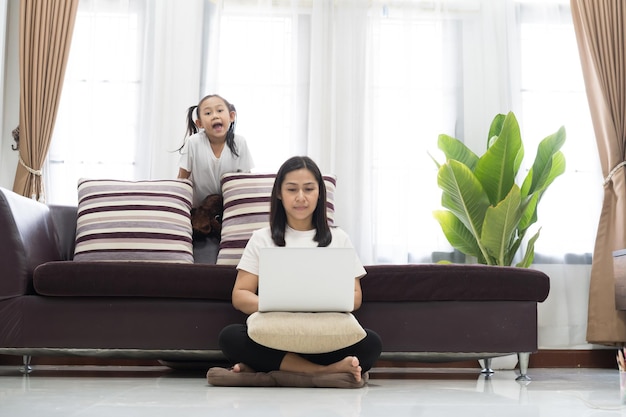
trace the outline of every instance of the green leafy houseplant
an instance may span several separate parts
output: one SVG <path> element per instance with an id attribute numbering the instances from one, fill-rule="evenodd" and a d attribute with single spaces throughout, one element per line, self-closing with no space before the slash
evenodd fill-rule
<path id="1" fill-rule="evenodd" d="M 444 134 L 438 137 L 438 146 L 446 156 L 446 163 L 440 164 L 433 158 L 438 167 L 438 185 L 442 190 L 442 209 L 433 212 L 450 244 L 462 253 L 476 258 L 478 263 L 488 265 L 511 266 L 529 229 L 537 220 L 537 208 L 542 196 L 550 184 L 565 171 L 565 158 L 560 149 L 564 143 L 566 136 L 564 127 L 542 140 L 538 147 L 536 157 L 521 186 L 515 184 L 524 155 L 524 150 L 518 122 L 514 114 L 510 112 L 506 115 L 498 114 L 491 124 L 485 153 L 479 157 L 460 141 Z M 534 245 L 539 236 L 540 228 L 528 241 L 522 259 L 514 266 L 529 267 L 534 259 Z"/>

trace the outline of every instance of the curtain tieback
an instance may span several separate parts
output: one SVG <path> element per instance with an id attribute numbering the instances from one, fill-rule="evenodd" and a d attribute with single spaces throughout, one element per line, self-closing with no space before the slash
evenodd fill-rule
<path id="1" fill-rule="evenodd" d="M 609 183 L 616 172 L 621 168 L 626 165 L 626 161 L 622 161 L 622 162 L 618 164 L 611 170 L 609 174 L 604 180 L 603 185 L 605 186 Z"/>
<path id="2" fill-rule="evenodd" d="M 39 185 L 39 198 L 37 198 L 37 193 L 35 192 L 36 188 L 36 182 L 34 176 L 31 179 L 31 184 L 32 190 L 31 199 L 36 200 L 42 203 L 45 203 L 45 197 L 43 184 L 43 180 L 40 180 Z M 36 170 L 26 165 L 21 156 L 19 156 L 19 161 L 22 166 L 30 173 L 41 178 L 43 174 L 41 170 Z"/>
<path id="3" fill-rule="evenodd" d="M 42 176 L 42 170 L 35 170 L 32 168 L 26 165 L 21 156 L 20 155 L 19 160 L 20 164 L 30 173 L 37 176 Z"/>

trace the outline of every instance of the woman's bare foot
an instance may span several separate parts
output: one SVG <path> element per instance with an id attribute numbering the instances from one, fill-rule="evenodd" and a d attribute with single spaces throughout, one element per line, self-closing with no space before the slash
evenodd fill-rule
<path id="1" fill-rule="evenodd" d="M 254 372 L 254 370 L 250 367 L 247 365 L 243 363 L 237 363 L 232 367 L 232 371 L 236 373 L 245 372 Z"/>
<path id="2" fill-rule="evenodd" d="M 354 356 L 349 356 L 339 361 L 327 366 L 315 364 L 297 354 L 291 353 L 287 353 L 284 357 L 280 366 L 280 370 L 284 371 L 305 373 L 310 374 L 320 374 L 343 373 L 351 374 L 357 382 L 361 381 L 361 374 L 362 370 L 358 358 Z"/>
<path id="3" fill-rule="evenodd" d="M 327 373 L 348 373 L 352 374 L 358 383 L 361 379 L 361 375 L 362 369 L 360 365 L 357 357 L 353 356 L 349 356 L 340 361 L 330 365 L 327 368 Z"/>

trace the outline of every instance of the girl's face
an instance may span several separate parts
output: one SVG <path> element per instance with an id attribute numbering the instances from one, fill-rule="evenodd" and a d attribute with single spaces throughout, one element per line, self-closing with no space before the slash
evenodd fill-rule
<path id="1" fill-rule="evenodd" d="M 211 97 L 206 99 L 199 105 L 198 110 L 199 119 L 196 121 L 196 125 L 200 128 L 204 128 L 207 135 L 210 139 L 219 140 L 225 140 L 230 125 L 235 119 L 235 112 L 231 112 L 223 100 L 218 97 Z"/>
<path id="2" fill-rule="evenodd" d="M 319 187 L 316 178 L 309 170 L 303 168 L 301 169 L 292 171 L 286 174 L 284 180 L 281 185 L 279 198 L 281 201 L 286 213 L 287 223 L 290 227 L 296 230 L 309 230 L 313 229 L 313 214 L 316 208 L 319 196 Z"/>

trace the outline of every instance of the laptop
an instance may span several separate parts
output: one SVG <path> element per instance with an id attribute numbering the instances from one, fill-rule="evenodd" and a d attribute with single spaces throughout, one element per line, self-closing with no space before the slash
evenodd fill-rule
<path id="1" fill-rule="evenodd" d="M 261 248 L 259 262 L 259 311 L 263 312 L 276 311 L 299 312 L 351 312 L 354 308 L 354 287 L 356 254 L 353 248 L 334 248 L 322 247 L 300 248 L 273 247 L 271 248 Z"/>

